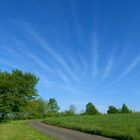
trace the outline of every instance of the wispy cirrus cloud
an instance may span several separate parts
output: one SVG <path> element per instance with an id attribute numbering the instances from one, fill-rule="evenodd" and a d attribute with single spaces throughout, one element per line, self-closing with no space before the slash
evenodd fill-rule
<path id="1" fill-rule="evenodd" d="M 79 42 L 80 44 L 83 42 L 82 38 L 83 38 L 82 34 L 83 35 L 82 29 L 78 19 L 78 13 L 77 15 L 76 5 L 75 1 L 70 1 L 71 9 L 71 11 L 74 23 L 75 27 L 76 34 Z M 81 43 L 81 41 L 82 41 L 82 42 Z"/>
<path id="2" fill-rule="evenodd" d="M 135 68 L 138 63 L 140 63 L 140 55 L 138 56 L 137 56 L 133 62 L 132 62 L 130 66 L 129 64 L 129 66 L 124 73 L 120 76 L 118 80 L 120 80 L 126 76 L 128 74 Z"/>
<path id="3" fill-rule="evenodd" d="M 57 71 L 57 73 L 61 79 L 62 79 L 64 83 L 71 83 L 71 81 L 68 77 L 63 71 L 58 68 Z"/>
<path id="4" fill-rule="evenodd" d="M 0 58 L 0 60 L 1 66 L 2 64 L 10 67 L 15 69 L 16 67 L 17 69 L 18 65 L 12 63 L 3 59 L 4 58 Z"/>
<path id="5" fill-rule="evenodd" d="M 45 86 L 47 85 L 48 77 L 48 72 L 52 72 L 52 69 L 45 64 L 39 57 L 32 52 L 30 52 L 26 47 L 25 49 L 26 44 L 25 44 L 20 40 L 16 38 L 13 38 L 13 40 L 15 44 L 15 46 L 9 46 L 11 47 L 3 46 L 1 49 L 2 54 L 4 54 L 8 59 L 5 60 L 4 58 L 0 57 L 0 61 L 2 66 L 8 66 L 8 67 L 13 69 L 22 68 L 24 69 L 25 65 L 28 65 L 25 67 L 28 67 L 32 73 L 36 75 L 40 79 L 40 83 Z M 20 63 L 17 63 L 16 59 L 18 59 Z"/>
<path id="6" fill-rule="evenodd" d="M 15 68 L 13 69 L 20 67 L 24 66 L 22 65 L 23 63 L 18 64 L 16 61 L 16 60 L 20 60 L 21 58 L 21 53 L 18 53 L 16 49 L 15 51 L 15 48 L 11 47 L 6 47 L 8 46 L 3 45 L 3 47 L 1 47 L 1 54 L 5 56 L 3 57 L 4 56 L 0 56 L 0 62 L 4 65 L 6 65 L 10 67 L 11 68 Z M 25 67 L 25 64 L 24 65 Z"/>
<path id="7" fill-rule="evenodd" d="M 92 50 L 92 76 L 94 80 L 98 75 L 98 41 L 97 36 L 95 33 L 93 36 L 92 47 L 93 45 Z"/>
<path id="8" fill-rule="evenodd" d="M 138 55 L 133 61 L 121 75 L 112 83 L 111 84 L 111 85 L 115 84 L 115 83 L 120 81 L 121 80 L 131 72 L 140 62 L 140 55 Z"/>
<path id="9" fill-rule="evenodd" d="M 114 62 L 115 57 L 116 47 L 114 47 L 111 53 L 110 58 L 109 58 L 106 66 L 105 71 L 101 78 L 100 82 L 104 80 L 108 77 L 111 72 L 113 68 Z"/>
<path id="10" fill-rule="evenodd" d="M 18 27 L 21 27 L 22 24 L 22 28 L 25 37 L 29 39 L 28 41 L 30 41 L 30 37 L 31 39 L 35 39 L 33 40 L 40 45 L 39 47 L 45 51 L 46 55 L 47 58 L 51 56 L 51 59 L 49 58 L 50 63 L 54 65 L 55 65 L 56 68 L 55 69 L 48 66 L 46 62 L 37 55 L 33 52 L 35 51 L 28 50 L 27 44 L 24 43 L 20 38 L 16 38 L 12 36 L 13 39 L 12 39 L 18 47 L 17 48 L 13 47 L 6 47 L 6 49 L 5 53 L 11 53 L 13 58 L 18 58 L 18 59 L 22 57 L 24 59 L 26 59 L 26 64 L 28 61 L 28 64 L 32 67 L 30 68 L 34 68 L 34 66 L 38 66 L 38 69 L 40 69 L 47 73 L 50 72 L 50 73 L 53 72 L 57 73 L 60 78 L 66 83 L 73 83 L 73 81 L 79 81 L 79 78 L 75 70 L 77 70 L 77 66 L 80 65 L 79 62 L 75 61 L 77 59 L 75 59 L 70 56 L 65 56 L 59 53 L 61 52 L 57 51 L 51 47 L 50 46 L 46 40 L 47 39 L 42 38 L 42 36 L 31 27 L 28 23 L 21 20 L 8 20 L 8 22 L 13 23 L 17 23 Z M 7 63 L 4 60 L 5 64 Z M 17 28 L 20 29 L 22 29 L 21 28 Z M 26 48 L 26 52 L 25 50 Z M 75 60 L 72 60 L 73 59 Z"/>
<path id="11" fill-rule="evenodd" d="M 49 53 L 47 54 L 51 55 L 55 62 L 57 62 L 60 67 L 60 68 L 64 70 L 63 73 L 64 71 L 63 75 L 66 74 L 67 76 L 67 73 L 69 78 L 74 80 L 77 81 L 79 80 L 77 76 L 74 72 L 72 68 L 67 62 L 65 59 L 65 57 L 61 55 L 61 54 L 57 52 L 53 49 L 48 44 L 40 35 L 27 24 L 25 24 L 25 28 L 26 30 L 32 37 L 33 38 L 38 42 L 36 43 L 39 43 L 41 48 L 47 52 L 45 53 Z"/>
<path id="12" fill-rule="evenodd" d="M 37 66 L 37 68 L 43 69 L 45 72 L 50 72 L 52 71 L 51 67 L 50 67 L 44 62 L 36 55 L 32 52 L 28 50 L 25 46 L 27 45 L 25 44 L 20 40 L 16 38 L 13 38 L 14 43 L 15 41 L 16 46 L 21 46 L 19 47 L 14 48 L 16 47 L 6 47 L 4 48 L 6 52 L 4 53 L 8 53 L 8 52 L 12 54 L 13 58 L 15 58 L 13 57 L 20 59 L 21 57 L 23 61 L 24 58 L 24 63 L 25 61 L 27 65 L 28 62 L 28 66 L 32 66 L 33 68 L 33 64 Z M 23 64 L 25 65 L 25 63 Z"/>

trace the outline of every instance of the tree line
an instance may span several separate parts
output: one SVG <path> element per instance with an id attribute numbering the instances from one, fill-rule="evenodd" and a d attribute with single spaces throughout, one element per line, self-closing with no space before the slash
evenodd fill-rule
<path id="1" fill-rule="evenodd" d="M 0 121 L 8 119 L 28 119 L 39 118 L 43 118 L 47 116 L 49 117 L 54 116 L 60 116 L 77 115 L 76 112 L 76 108 L 74 105 L 70 105 L 69 109 L 64 111 L 60 112 L 60 108 L 55 98 L 48 99 L 50 100 L 48 101 L 43 100 L 45 99 L 40 98 L 37 91 L 36 86 L 39 80 L 36 76 L 30 73 L 23 72 L 19 70 L 14 70 L 11 72 L 3 71 L 5 72 L 0 71 Z M 86 105 L 86 108 L 84 112 L 80 113 L 80 115 L 94 115 L 101 114 L 94 105 L 90 102 Z M 121 109 L 117 109 L 117 108 L 113 106 L 109 106 L 107 113 L 109 114 L 122 113 L 130 113 L 132 112 L 124 103 Z"/>

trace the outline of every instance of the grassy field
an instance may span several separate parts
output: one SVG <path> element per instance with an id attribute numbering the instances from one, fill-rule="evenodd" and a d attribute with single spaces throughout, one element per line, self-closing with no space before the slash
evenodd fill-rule
<path id="1" fill-rule="evenodd" d="M 0 140 L 52 140 L 52 138 L 44 136 L 44 135 L 28 126 L 26 121 L 15 121 L 11 122 L 5 123 L 0 124 Z"/>
<path id="2" fill-rule="evenodd" d="M 138 113 L 136 114 L 125 114 L 107 115 L 89 116 L 75 116 L 61 117 L 47 118 L 42 122 L 46 122 L 45 123 L 59 126 L 63 127 L 77 130 L 93 134 L 95 134 L 110 137 L 123 140 L 140 140 L 140 114 Z"/>

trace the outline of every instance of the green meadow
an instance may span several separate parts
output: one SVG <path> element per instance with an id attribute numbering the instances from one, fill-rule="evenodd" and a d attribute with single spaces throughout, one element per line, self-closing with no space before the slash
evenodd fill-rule
<path id="1" fill-rule="evenodd" d="M 134 113 L 130 114 L 125 114 L 99 115 L 72 116 L 58 117 L 50 117 L 46 118 L 43 122 L 49 124 L 63 127 L 81 131 L 88 133 L 100 135 L 104 136 L 118 139 L 123 140 L 140 140 L 140 113 Z"/>
<path id="2" fill-rule="evenodd" d="M 36 130 L 32 128 L 27 125 L 27 121 L 14 121 L 10 122 L 2 123 L 0 125 L 0 140 L 54 140 L 50 137 L 47 137 L 41 133 Z"/>

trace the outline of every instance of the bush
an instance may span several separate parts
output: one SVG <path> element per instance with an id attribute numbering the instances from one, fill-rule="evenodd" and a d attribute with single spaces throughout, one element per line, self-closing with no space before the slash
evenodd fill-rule
<path id="1" fill-rule="evenodd" d="M 113 106 L 109 106 L 107 113 L 110 114 L 118 114 L 119 113 L 119 109 L 117 109 L 117 108 Z"/>

